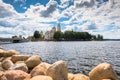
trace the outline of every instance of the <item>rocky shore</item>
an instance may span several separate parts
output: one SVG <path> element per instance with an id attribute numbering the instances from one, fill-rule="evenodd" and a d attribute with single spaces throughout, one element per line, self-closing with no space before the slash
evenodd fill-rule
<path id="1" fill-rule="evenodd" d="M 47 63 L 42 61 L 41 57 L 37 55 L 31 55 L 33 56 L 25 55 L 21 55 L 18 51 L 14 50 L 10 50 L 6 51 L 1 47 L 0 48 L 0 80 L 119 80 L 117 75 L 113 68 L 112 67 L 109 63 L 103 63 L 99 64 L 94 68 L 90 71 L 88 75 L 85 75 L 80 73 L 76 74 L 70 73 L 68 72 L 67 63 L 64 61 L 58 61 L 52 64 Z"/>

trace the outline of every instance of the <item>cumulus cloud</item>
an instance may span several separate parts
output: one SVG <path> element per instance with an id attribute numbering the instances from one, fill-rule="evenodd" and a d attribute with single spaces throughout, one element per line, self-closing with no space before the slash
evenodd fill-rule
<path id="1" fill-rule="evenodd" d="M 51 29 L 54 25 L 52 24 L 45 24 L 41 22 L 56 22 L 57 20 L 58 15 L 59 17 L 59 13 L 57 9 L 57 2 L 52 0 L 45 6 L 38 4 L 29 6 L 31 7 L 24 13 L 17 13 L 13 7 L 12 5 L 4 3 L 3 1 L 0 1 L 0 34 L 1 34 L 0 36 L 5 37 L 16 35 L 22 35 L 28 37 L 26 36 L 31 36 L 35 30 L 43 31 L 44 32 Z M 16 1 L 20 1 L 22 0 L 18 0 Z"/>
<path id="2" fill-rule="evenodd" d="M 95 3 L 95 0 L 75 0 L 74 4 L 75 2 L 75 6 L 76 8 L 81 7 L 93 7 Z"/>
<path id="3" fill-rule="evenodd" d="M 13 6 L 9 5 L 11 4 L 6 4 L 1 1 L 3 0 L 1 0 L 0 5 L 0 18 L 3 18 L 12 16 L 16 16 L 17 14 L 18 13 L 14 10 Z"/>
<path id="4" fill-rule="evenodd" d="M 119 10 L 120 12 L 120 7 L 117 6 L 120 6 L 120 1 L 116 0 L 110 0 L 106 1 L 102 0 L 97 1 L 93 0 L 75 0 L 74 3 L 75 3 L 73 8 L 73 6 L 71 6 L 71 7 L 67 9 L 62 12 L 62 16 L 66 17 L 69 16 L 70 18 L 69 20 L 61 22 L 68 25 L 66 28 L 67 30 L 70 25 L 71 27 L 69 28 L 76 29 L 76 27 L 78 31 L 87 31 L 93 34 L 103 34 L 104 36 L 104 38 L 113 38 L 113 36 L 111 37 L 107 36 L 107 34 L 113 32 L 112 35 L 115 34 L 119 35 L 119 32 L 120 30 L 118 26 L 120 26 L 120 14 Z M 120 36 L 115 37 L 118 38 L 120 38 Z M 69 12 L 73 12 L 71 13 L 69 15 Z M 74 12 L 71 11 L 75 10 L 74 11 Z M 72 26 L 71 24 L 72 22 Z"/>
<path id="5" fill-rule="evenodd" d="M 7 37 L 8 36 L 13 35 L 20 35 L 27 36 L 32 35 L 35 30 L 43 31 L 44 32 L 51 29 L 54 25 L 50 23 L 52 23 L 56 22 L 61 19 L 61 24 L 65 25 L 65 28 L 63 28 L 63 31 L 68 30 L 83 31 L 87 31 L 91 33 L 92 34 L 101 34 L 106 38 L 120 38 L 119 33 L 120 35 L 120 0 L 74 0 L 74 5 L 69 6 L 71 1 L 72 0 L 61 0 L 61 3 L 59 4 L 54 0 L 50 0 L 45 6 L 37 3 L 36 5 L 31 5 L 28 9 L 26 8 L 25 7 L 26 11 L 25 13 L 20 13 L 16 12 L 12 5 L 4 3 L 2 0 L 0 0 L 0 36 L 2 36 L 4 37 L 6 32 Z M 17 1 L 21 1 L 25 2 L 27 0 L 15 0 L 17 3 Z M 59 7 L 64 8 L 63 10 L 60 10 Z M 115 35 L 117 36 L 114 36 Z"/>
<path id="6" fill-rule="evenodd" d="M 45 6 L 38 4 L 34 5 L 36 6 L 32 5 L 30 7 L 30 9 L 29 7 L 25 14 L 29 17 L 36 17 L 37 19 L 42 17 L 45 18 L 53 18 L 51 19 L 55 18 L 54 19 L 58 17 L 59 17 L 59 10 L 57 8 L 58 5 L 56 1 L 52 0 L 51 0 L 45 5 L 47 6 Z"/>
<path id="7" fill-rule="evenodd" d="M 46 6 L 46 8 L 40 12 L 42 17 L 47 17 L 51 16 L 52 13 L 57 9 L 57 5 L 58 5 L 56 1 L 50 0 Z"/>

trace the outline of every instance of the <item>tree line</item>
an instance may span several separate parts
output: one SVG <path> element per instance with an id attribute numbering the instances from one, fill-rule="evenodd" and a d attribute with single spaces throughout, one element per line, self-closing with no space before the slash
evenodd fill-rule
<path id="1" fill-rule="evenodd" d="M 67 41 L 84 41 L 97 40 L 103 40 L 103 36 L 98 34 L 97 36 L 95 35 L 91 35 L 90 33 L 86 32 L 81 32 L 67 31 L 63 32 L 65 33 L 58 31 L 57 30 L 54 34 L 54 36 L 53 36 L 55 40 L 60 41 L 62 40 Z"/>
<path id="2" fill-rule="evenodd" d="M 59 31 L 56 31 L 53 36 L 54 40 L 59 41 L 87 41 L 96 40 L 100 41 L 103 40 L 103 36 L 99 34 L 97 35 L 91 35 L 90 33 L 86 32 L 82 32 L 68 31 L 63 32 Z M 33 35 L 32 40 L 38 40 L 43 39 L 39 31 L 36 30 Z"/>

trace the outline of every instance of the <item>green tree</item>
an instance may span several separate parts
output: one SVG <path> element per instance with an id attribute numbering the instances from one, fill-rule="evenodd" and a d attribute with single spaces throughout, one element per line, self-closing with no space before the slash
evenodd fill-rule
<path id="1" fill-rule="evenodd" d="M 36 30 L 34 33 L 33 37 L 36 39 L 39 39 L 41 36 L 39 32 L 39 31 Z"/>
<path id="2" fill-rule="evenodd" d="M 53 34 L 55 35 L 53 36 L 55 40 L 61 40 L 63 36 L 63 33 L 61 31 L 57 31 Z"/>
<path id="3" fill-rule="evenodd" d="M 64 39 L 67 40 L 75 40 L 75 32 L 71 31 L 65 31 L 64 34 Z"/>

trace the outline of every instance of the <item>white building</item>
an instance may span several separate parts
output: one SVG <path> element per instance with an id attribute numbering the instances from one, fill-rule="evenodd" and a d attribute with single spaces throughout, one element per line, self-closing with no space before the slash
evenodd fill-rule
<path id="1" fill-rule="evenodd" d="M 54 33 L 57 31 L 62 31 L 61 30 L 60 22 L 59 24 L 58 22 L 57 29 L 56 31 L 56 28 L 54 27 L 49 31 L 46 32 L 44 38 L 44 40 L 53 40 L 54 39 L 53 36 L 54 38 Z"/>
<path id="2" fill-rule="evenodd" d="M 52 30 L 46 32 L 45 35 L 44 39 L 47 40 L 53 40 L 54 33 L 56 32 L 56 28 L 54 27 L 53 26 Z"/>
<path id="3" fill-rule="evenodd" d="M 57 31 L 61 31 L 61 27 L 59 22 L 57 26 Z"/>

